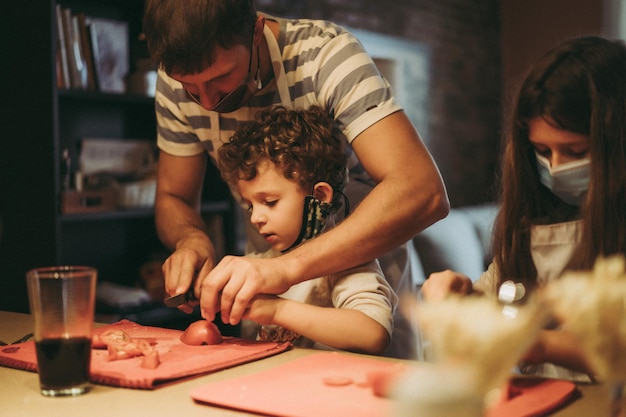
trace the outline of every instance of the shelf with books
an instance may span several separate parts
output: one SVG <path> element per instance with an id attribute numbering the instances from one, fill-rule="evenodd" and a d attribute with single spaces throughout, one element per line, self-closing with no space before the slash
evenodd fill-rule
<path id="1" fill-rule="evenodd" d="M 63 191 L 68 189 L 66 170 L 71 173 L 78 167 L 81 144 L 84 138 L 114 138 L 118 140 L 156 140 L 156 121 L 153 96 L 123 92 L 107 92 L 97 88 L 59 88 L 57 76 L 62 69 L 57 62 L 57 9 L 70 9 L 70 15 L 124 22 L 128 25 L 128 71 L 132 74 L 147 57 L 145 45 L 139 40 L 144 0 L 44 0 L 26 11 L 22 2 L 4 1 L 2 11 L 4 33 L 16 35 L 2 39 L 3 61 L 11 65 L 0 65 L 0 88 L 9 99 L 0 113 L 3 129 L 3 150 L 0 155 L 0 219 L 2 226 L 0 249 L 4 262 L 0 262 L 0 310 L 28 312 L 28 299 L 23 275 L 26 270 L 39 266 L 67 264 L 88 264 L 100 269 L 99 279 L 123 283 L 135 282 L 137 262 L 152 253 L 165 251 L 157 235 L 152 208 L 126 208 L 97 213 L 63 214 L 62 204 Z M 205 184 L 210 188 L 203 198 L 202 213 L 224 243 L 225 254 L 236 252 L 234 234 L 235 224 L 234 206 L 227 188 L 220 184 L 219 173 L 209 172 Z M 28 30 L 24 31 L 24 16 L 28 17 Z"/>
<path id="2" fill-rule="evenodd" d="M 136 67 L 144 66 L 147 56 L 147 50 L 140 40 L 141 26 L 141 17 L 143 2 L 138 0 L 97 2 L 92 1 L 64 0 L 55 4 L 55 16 L 57 87 L 60 89 L 98 91 L 109 93 L 123 93 L 129 90 L 126 85 L 127 78 Z"/>

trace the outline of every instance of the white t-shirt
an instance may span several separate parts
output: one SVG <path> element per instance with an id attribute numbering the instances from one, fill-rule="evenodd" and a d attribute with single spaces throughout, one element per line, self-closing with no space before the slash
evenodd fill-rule
<path id="1" fill-rule="evenodd" d="M 360 311 L 385 328 L 393 340 L 393 314 L 398 303 L 398 298 L 393 290 L 387 282 L 377 260 L 368 263 L 328 276 L 311 279 L 294 285 L 284 292 L 280 297 L 311 305 L 341 309 L 350 309 Z M 299 337 L 294 340 L 280 340 L 284 341 L 290 341 L 297 346 L 321 349 L 330 349 L 330 348 L 304 337 Z M 247 255 L 254 257 L 272 257 L 281 256 L 280 252 L 270 250 L 264 253 Z M 289 334 L 279 329 L 268 329 L 277 326 L 264 326 L 266 332 Z M 247 328 L 246 333 L 251 333 L 250 327 Z M 251 326 L 248 322 L 246 326 Z"/>

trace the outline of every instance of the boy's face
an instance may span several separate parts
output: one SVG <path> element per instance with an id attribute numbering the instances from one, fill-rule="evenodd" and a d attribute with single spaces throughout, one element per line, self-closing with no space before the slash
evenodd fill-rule
<path id="1" fill-rule="evenodd" d="M 252 224 L 256 226 L 260 233 L 273 249 L 281 251 L 290 247 L 296 240 L 300 232 L 305 198 L 308 193 L 296 181 L 285 178 L 281 170 L 273 163 L 266 161 L 257 167 L 257 176 L 249 181 L 240 180 L 237 185 L 238 191 L 248 205 Z"/>

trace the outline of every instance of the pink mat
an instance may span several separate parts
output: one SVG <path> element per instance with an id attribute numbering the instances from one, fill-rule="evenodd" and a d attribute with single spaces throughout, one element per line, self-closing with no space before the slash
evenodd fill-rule
<path id="1" fill-rule="evenodd" d="M 374 395 L 372 387 L 368 381 L 368 374 L 395 370 L 400 365 L 392 362 L 343 354 L 336 352 L 319 352 L 287 363 L 269 370 L 202 386 L 192 391 L 191 396 L 194 400 L 224 407 L 273 416 L 312 417 L 352 416 L 367 417 L 376 417 L 392 415 L 393 402 L 389 399 Z M 342 378 L 348 378 L 353 382 L 345 385 L 329 385 L 324 381 L 328 378 L 338 381 Z"/>
<path id="2" fill-rule="evenodd" d="M 96 329 L 96 334 L 111 328 L 124 330 L 132 338 L 146 338 L 156 343 L 153 347 L 158 350 L 161 362 L 156 369 L 145 369 L 140 366 L 142 358 L 138 357 L 123 360 L 109 361 L 107 350 L 92 350 L 91 381 L 95 383 L 129 388 L 154 389 L 165 384 L 181 379 L 217 371 L 284 352 L 292 347 L 287 343 L 259 342 L 230 337 L 224 337 L 223 343 L 217 345 L 191 346 L 183 344 L 180 340 L 181 331 L 140 325 L 126 320 L 116 323 Z M 34 341 L 0 347 L 0 365 L 36 372 L 37 368 Z"/>
<path id="3" fill-rule="evenodd" d="M 195 401 L 221 407 L 272 416 L 311 417 L 342 417 L 346 416 L 373 417 L 394 415 L 394 400 L 375 395 L 373 387 L 376 381 L 386 383 L 387 375 L 393 379 L 400 375 L 408 366 L 379 359 L 342 354 L 338 352 L 322 352 L 294 360 L 272 369 L 198 387 L 191 392 L 191 396 Z M 508 387 L 508 397 L 486 412 L 486 417 L 521 417 L 542 416 L 567 403 L 572 397 L 576 389 L 576 385 L 568 381 L 531 378 L 512 378 Z M 327 383 L 328 379 L 336 381 L 352 381 L 343 385 L 331 385 Z"/>
<path id="4" fill-rule="evenodd" d="M 507 397 L 488 410 L 485 417 L 536 417 L 543 416 L 562 406 L 572 400 L 576 392 L 576 385 L 572 382 L 568 381 L 535 377 L 517 377 L 510 380 L 507 387 L 508 388 Z"/>

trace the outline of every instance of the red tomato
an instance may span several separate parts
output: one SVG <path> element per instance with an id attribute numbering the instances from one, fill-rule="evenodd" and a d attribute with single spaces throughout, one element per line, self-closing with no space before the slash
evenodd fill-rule
<path id="1" fill-rule="evenodd" d="M 222 343 L 222 336 L 217 326 L 212 322 L 205 320 L 198 320 L 187 327 L 187 328 L 183 333 L 180 338 L 184 344 L 197 346 L 204 345 L 212 345 Z"/>

